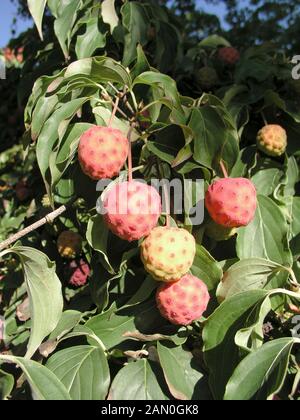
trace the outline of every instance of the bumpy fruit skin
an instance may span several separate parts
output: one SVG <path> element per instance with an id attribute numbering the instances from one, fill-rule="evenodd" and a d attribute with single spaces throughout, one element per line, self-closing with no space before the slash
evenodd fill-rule
<path id="1" fill-rule="evenodd" d="M 88 264 L 82 259 L 78 262 L 73 260 L 70 264 L 71 275 L 69 280 L 69 284 L 75 287 L 81 287 L 87 284 L 88 278 L 90 274 L 90 268 Z"/>
<path id="2" fill-rule="evenodd" d="M 205 233 L 208 237 L 216 241 L 225 241 L 230 239 L 237 233 L 237 229 L 235 228 L 228 228 L 220 225 L 211 220 L 211 221 L 208 222 L 206 226 Z"/>
<path id="3" fill-rule="evenodd" d="M 254 184 L 249 180 L 245 178 L 225 178 L 214 182 L 209 188 L 206 194 L 205 203 L 207 209 L 214 222 L 227 228 L 236 228 L 248 225 L 254 218 L 257 207 L 257 193 Z"/>
<path id="4" fill-rule="evenodd" d="M 147 236 L 156 225 L 161 214 L 162 208 L 160 196 L 156 189 L 143 183 L 134 181 L 115 184 L 105 195 L 103 202 L 104 220 L 110 230 L 116 235 L 122 239 L 130 242 L 141 239 L 142 237 Z"/>
<path id="5" fill-rule="evenodd" d="M 75 256 L 81 252 L 82 246 L 82 239 L 80 235 L 74 232 L 70 231 L 64 231 L 59 235 L 57 243 L 58 251 L 60 255 L 64 258 L 66 258 L 70 259 L 75 258 Z"/>
<path id="6" fill-rule="evenodd" d="M 259 132 L 257 136 L 257 147 L 262 151 L 269 156 L 274 157 L 278 157 L 285 153 L 287 146 L 287 134 L 285 130 L 279 125 L 267 125 L 262 128 Z"/>
<path id="7" fill-rule="evenodd" d="M 186 273 L 179 281 L 165 284 L 158 288 L 156 296 L 156 300 L 158 308 L 162 316 L 168 320 L 173 324 L 178 325 L 188 325 L 200 318 L 206 310 L 210 299 L 209 293 L 207 287 L 203 281 L 192 275 Z"/>
<path id="8" fill-rule="evenodd" d="M 240 55 L 239 51 L 235 48 L 231 47 L 222 47 L 224 48 L 220 48 L 218 54 L 219 59 L 225 63 L 226 64 L 232 66 L 236 64 L 240 59 Z"/>
<path id="9" fill-rule="evenodd" d="M 208 67 L 204 67 L 199 70 L 196 76 L 197 81 L 201 87 L 205 89 L 209 89 L 213 87 L 218 84 L 219 80 L 218 75 L 214 68 L 210 67 L 206 66 Z"/>
<path id="10" fill-rule="evenodd" d="M 95 126 L 86 131 L 81 137 L 80 139 L 78 151 L 78 158 L 83 172 L 92 179 L 95 180 L 111 178 L 119 174 L 120 170 L 124 165 L 128 156 L 129 144 L 128 140 L 120 130 L 106 127 Z"/>
<path id="11" fill-rule="evenodd" d="M 152 275 L 155 280 L 166 282 L 172 282 L 178 280 L 189 271 L 193 263 L 196 252 L 196 243 L 194 237 L 184 229 L 172 227 L 156 227 L 144 241 L 141 246 L 141 258 L 147 272 Z"/>

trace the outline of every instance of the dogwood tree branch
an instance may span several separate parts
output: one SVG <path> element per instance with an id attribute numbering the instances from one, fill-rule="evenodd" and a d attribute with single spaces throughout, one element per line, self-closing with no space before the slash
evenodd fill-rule
<path id="1" fill-rule="evenodd" d="M 13 235 L 4 241 L 0 243 L 0 252 L 4 250 L 17 241 L 32 232 L 49 223 L 52 223 L 55 219 L 61 215 L 69 208 L 70 208 L 77 198 L 75 200 L 75 198 L 69 202 L 67 205 L 64 205 L 60 207 L 54 211 L 50 213 L 38 221 L 29 226 L 17 233 Z"/>

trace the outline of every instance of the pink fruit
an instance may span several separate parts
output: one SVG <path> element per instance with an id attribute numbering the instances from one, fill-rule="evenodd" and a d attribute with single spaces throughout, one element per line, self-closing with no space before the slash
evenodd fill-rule
<path id="1" fill-rule="evenodd" d="M 248 225 L 254 218 L 257 206 L 257 195 L 255 187 L 253 183 L 247 179 L 243 178 L 225 178 L 217 181 L 212 184 L 207 191 L 205 201 L 206 207 L 212 219 L 219 225 L 229 228 L 236 228 Z"/>
<path id="2" fill-rule="evenodd" d="M 224 47 L 220 49 L 219 48 L 218 56 L 221 61 L 228 65 L 235 65 L 240 59 L 240 55 L 239 51 L 235 48 L 231 47 Z"/>
<path id="3" fill-rule="evenodd" d="M 141 182 L 132 181 L 115 184 L 106 194 L 103 201 L 103 208 L 105 212 L 104 219 L 107 225 L 112 232 L 119 237 L 130 242 L 141 239 L 142 237 L 147 236 L 156 225 L 161 213 L 161 199 L 156 189 Z"/>
<path id="4" fill-rule="evenodd" d="M 78 156 L 81 167 L 84 173 L 92 179 L 97 180 L 107 178 L 111 178 L 119 174 L 126 161 L 128 154 L 129 144 L 128 140 L 120 130 L 107 127 L 94 126 L 88 130 L 81 136 L 78 151 Z"/>
<path id="5" fill-rule="evenodd" d="M 188 325 L 201 317 L 206 310 L 210 299 L 207 287 L 202 280 L 190 274 L 187 274 L 179 280 L 179 281 L 165 284 L 160 287 L 157 292 L 156 297 L 158 308 L 162 316 L 167 319 L 173 324 L 178 325 Z"/>
<path id="6" fill-rule="evenodd" d="M 82 259 L 78 262 L 73 260 L 70 264 L 70 268 L 72 273 L 70 278 L 69 280 L 69 284 L 73 286 L 78 287 L 84 286 L 87 282 L 90 274 L 90 268 L 88 264 L 83 260 Z"/>

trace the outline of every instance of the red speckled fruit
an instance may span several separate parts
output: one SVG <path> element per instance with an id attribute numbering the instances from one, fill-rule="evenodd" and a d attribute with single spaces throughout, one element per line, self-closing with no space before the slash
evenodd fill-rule
<path id="1" fill-rule="evenodd" d="M 158 308 L 162 316 L 167 319 L 173 324 L 178 325 L 188 325 L 200 318 L 206 310 L 210 299 L 207 287 L 203 281 L 192 275 L 187 274 L 178 281 L 162 285 L 157 291 L 156 298 Z"/>
<path id="2" fill-rule="evenodd" d="M 84 173 L 92 179 L 97 180 L 107 178 L 111 178 L 119 174 L 120 170 L 124 165 L 128 156 L 129 143 L 128 140 L 121 131 L 113 128 L 95 126 L 88 130 L 81 136 L 78 151 L 78 156 L 81 167 Z"/>
<path id="3" fill-rule="evenodd" d="M 217 181 L 212 184 L 207 191 L 205 201 L 206 207 L 212 219 L 219 225 L 229 228 L 236 228 L 248 225 L 254 218 L 257 206 L 257 196 L 256 189 L 253 183 L 247 179 L 243 178 L 225 178 Z"/>
<path id="4" fill-rule="evenodd" d="M 69 284 L 76 287 L 80 287 L 84 286 L 87 282 L 90 274 L 90 268 L 88 264 L 83 260 L 82 259 L 78 262 L 73 260 L 70 264 L 71 276 L 69 280 Z"/>
<path id="5" fill-rule="evenodd" d="M 218 55 L 219 59 L 225 63 L 226 64 L 231 65 L 235 65 L 240 59 L 240 55 L 239 51 L 235 48 L 231 47 L 224 47 L 219 50 Z"/>
<path id="6" fill-rule="evenodd" d="M 141 246 L 141 258 L 144 264 L 146 271 L 153 276 L 156 280 L 166 282 L 172 282 L 178 280 L 189 271 L 193 263 L 196 252 L 196 243 L 194 237 L 184 229 L 173 227 L 156 227 L 144 241 Z"/>
<path id="7" fill-rule="evenodd" d="M 107 225 L 112 232 L 120 238 L 130 242 L 141 239 L 142 237 L 147 236 L 156 225 L 161 214 L 162 207 L 160 196 L 156 189 L 143 183 L 135 181 L 125 182 L 114 185 L 105 195 L 103 202 L 103 208 L 105 212 L 104 219 Z"/>

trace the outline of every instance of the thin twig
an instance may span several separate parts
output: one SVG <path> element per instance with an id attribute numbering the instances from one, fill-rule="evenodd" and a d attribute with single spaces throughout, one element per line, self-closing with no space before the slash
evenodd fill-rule
<path id="1" fill-rule="evenodd" d="M 134 129 L 135 125 L 134 123 L 131 123 L 128 133 L 127 137 L 129 142 L 128 159 L 128 181 L 131 182 L 132 182 L 133 178 L 133 172 L 132 165 L 133 167 L 132 156 L 132 148 L 131 139 L 132 133 Z"/>
<path id="2" fill-rule="evenodd" d="M 76 200 L 78 198 L 74 198 L 68 205 L 64 205 L 60 207 L 54 211 L 50 213 L 43 218 L 33 224 L 29 226 L 17 233 L 13 235 L 6 240 L 1 243 L 0 244 L 0 251 L 2 251 L 10 246 L 20 239 L 32 232 L 38 229 L 46 224 L 51 223 L 58 217 L 64 213 Z"/>

